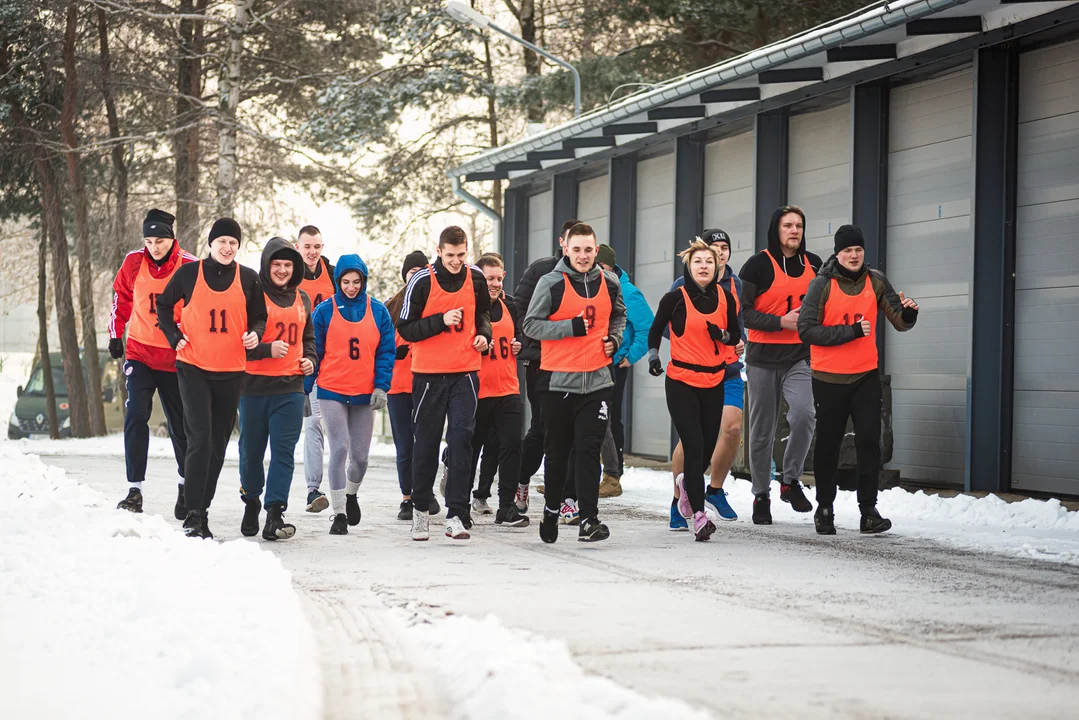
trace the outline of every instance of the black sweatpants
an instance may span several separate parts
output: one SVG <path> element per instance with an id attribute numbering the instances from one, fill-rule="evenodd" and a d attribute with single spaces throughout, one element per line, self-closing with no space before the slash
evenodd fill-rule
<path id="1" fill-rule="evenodd" d="M 542 392 L 536 388 L 539 371 L 540 360 L 529 361 L 526 367 L 526 391 L 531 411 L 531 422 L 522 442 L 520 478 L 525 482 L 530 482 L 531 478 L 537 473 L 544 457 L 545 434 L 544 433 Z"/>
<path id="2" fill-rule="evenodd" d="M 882 390 L 878 371 L 873 370 L 852 384 L 837 384 L 824 382 L 814 378 L 812 382 L 814 403 L 816 410 L 816 440 L 814 452 L 814 471 L 818 506 L 831 507 L 835 500 L 837 489 L 835 477 L 848 418 L 853 421 L 858 476 L 857 495 L 859 505 L 863 510 L 875 507 L 877 500 L 879 471 L 881 464 L 880 434 L 881 430 Z"/>
<path id="3" fill-rule="evenodd" d="M 545 468 L 545 506 L 553 512 L 558 512 L 565 497 L 570 451 L 574 453 L 573 474 L 577 481 L 577 496 L 581 520 L 598 517 L 598 496 L 601 467 L 600 453 L 609 420 L 611 389 L 607 388 L 589 394 L 581 395 L 559 392 L 545 392 L 543 400 L 546 463 Z"/>
<path id="4" fill-rule="evenodd" d="M 519 479 L 520 459 L 523 419 L 523 404 L 519 394 L 485 398 L 478 401 L 475 430 L 475 438 L 487 438 L 484 453 L 485 464 L 489 455 L 497 458 L 499 479 L 498 492 L 499 508 L 507 507 L 513 504 Z M 481 472 L 481 482 L 473 497 L 485 499 L 490 497 L 491 481 L 487 480 L 485 488 Z"/>
<path id="5" fill-rule="evenodd" d="M 475 489 L 473 496 L 479 499 L 487 499 L 491 497 L 491 490 L 495 476 L 499 468 L 499 456 L 500 450 L 498 433 L 491 428 L 482 440 L 482 445 L 479 444 L 478 435 L 474 435 L 472 467 L 472 479 Z M 477 485 L 475 479 L 478 464 L 479 480 Z M 521 454 L 518 449 L 518 462 Z M 519 478 L 519 464 L 517 472 Z M 479 454 L 482 448 L 482 456 Z"/>
<path id="6" fill-rule="evenodd" d="M 684 453 L 684 486 L 693 512 L 704 512 L 705 481 L 704 472 L 709 465 L 719 434 L 724 406 L 724 387 L 722 382 L 711 388 L 696 388 L 666 375 L 665 382 L 667 406 L 682 444 Z"/>
<path id="7" fill-rule="evenodd" d="M 141 482 L 145 480 L 150 432 L 149 424 L 153 406 L 153 395 L 156 390 L 166 418 L 180 477 L 184 478 L 187 443 L 183 422 L 183 405 L 176 372 L 155 370 L 138 361 L 128 360 L 123 365 L 128 395 L 125 408 L 124 427 L 124 438 L 127 479 L 129 483 Z"/>
<path id="8" fill-rule="evenodd" d="M 413 373 L 413 480 L 412 499 L 414 508 L 427 508 L 430 504 L 439 461 L 439 448 L 445 425 L 446 431 L 448 473 L 446 495 L 447 519 L 465 514 L 469 507 L 469 493 L 471 488 L 470 469 L 472 454 L 472 440 L 476 422 L 478 379 L 477 372 L 447 374 L 429 374 Z"/>
<path id="9" fill-rule="evenodd" d="M 221 373 L 205 371 L 193 365 L 177 362 L 177 376 L 184 409 L 183 420 L 187 443 L 185 463 L 185 497 L 187 510 L 207 511 L 214 497 L 228 442 L 236 423 L 243 373 Z"/>
<path id="10" fill-rule="evenodd" d="M 624 473 L 624 452 L 625 430 L 622 416 L 625 390 L 631 367 L 618 367 L 612 364 L 610 368 L 615 384 L 612 391 L 610 429 L 617 454 L 617 467 L 604 467 L 602 472 L 620 479 Z"/>

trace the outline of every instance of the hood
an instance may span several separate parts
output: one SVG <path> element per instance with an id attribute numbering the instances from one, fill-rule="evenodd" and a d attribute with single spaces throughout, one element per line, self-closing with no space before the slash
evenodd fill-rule
<path id="1" fill-rule="evenodd" d="M 707 295 L 713 295 L 718 294 L 717 285 L 721 278 L 714 276 L 705 288 L 702 289 L 691 276 L 689 264 L 683 265 L 683 276 L 684 286 L 688 294 L 692 297 Z M 729 265 L 724 270 L 729 271 Z"/>
<path id="2" fill-rule="evenodd" d="M 299 286 L 304 276 L 303 271 L 304 263 L 301 255 L 289 241 L 279 237 L 274 237 L 269 240 L 263 250 L 261 258 L 261 269 L 259 275 L 262 286 L 266 292 L 271 293 L 275 291 L 282 292 L 272 281 L 270 277 L 270 267 L 273 258 L 293 260 L 293 274 L 283 291 L 293 291 Z"/>
<path id="3" fill-rule="evenodd" d="M 792 212 L 796 212 L 802 216 L 803 222 L 803 226 L 805 226 L 805 218 L 804 213 L 789 206 L 782 206 L 773 212 L 768 228 L 767 237 L 767 249 L 777 261 L 782 264 L 784 257 L 780 245 L 778 231 L 778 224 L 782 216 Z M 804 264 L 804 256 L 806 252 L 806 236 L 804 228 L 800 247 L 798 253 L 800 259 Z"/>
<path id="4" fill-rule="evenodd" d="M 564 273 L 570 276 L 571 280 L 576 280 L 582 282 L 586 280 L 594 280 L 599 277 L 601 270 L 598 264 L 593 264 L 592 268 L 586 273 L 580 273 L 571 265 L 568 256 L 563 256 L 556 264 L 554 270 Z"/>
<path id="5" fill-rule="evenodd" d="M 354 253 L 340 256 L 336 264 L 334 272 L 334 277 L 335 285 L 340 289 L 340 280 L 343 274 L 354 271 L 358 271 L 361 275 L 363 279 L 363 286 L 360 293 L 355 298 L 349 299 L 339 289 L 336 294 L 346 302 L 357 302 L 366 300 L 366 293 L 368 277 L 368 269 L 365 263 L 359 255 Z"/>

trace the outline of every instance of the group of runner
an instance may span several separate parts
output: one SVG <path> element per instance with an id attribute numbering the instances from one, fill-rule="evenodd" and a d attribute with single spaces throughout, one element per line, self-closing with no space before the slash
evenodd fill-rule
<path id="1" fill-rule="evenodd" d="M 667 405 L 680 441 L 674 453 L 670 527 L 706 541 L 716 530 L 714 519 L 737 519 L 722 487 L 742 437 L 743 398 L 747 387 L 754 524 L 771 525 L 772 450 L 782 399 L 787 400 L 790 431 L 781 463 L 780 498 L 799 512 L 813 511 L 799 481 L 815 429 L 816 532 L 834 535 L 835 474 L 848 417 L 855 426 L 861 532 L 883 532 L 891 526 L 875 509 L 880 452 L 881 394 L 876 339 L 878 310 L 899 331 L 911 329 L 919 307 L 865 265 L 862 231 L 846 224 L 835 234 L 835 255 L 825 263 L 804 248 L 805 215 L 799 208 L 785 205 L 772 214 L 767 249 L 753 256 L 736 276 L 729 266 L 731 239 L 723 230 L 706 230 L 681 253 L 685 271 L 653 312 L 590 225 L 568 219 L 558 239 L 561 254 L 531 263 L 512 297 L 502 288 L 506 270 L 498 253 L 486 253 L 470 265 L 467 234 L 455 225 L 441 231 L 434 263 L 420 250 L 406 255 L 401 270 L 403 288 L 384 304 L 369 294 L 367 265 L 354 253 L 329 264 L 318 228 L 303 226 L 295 243 L 276 237 L 265 243 L 259 273 L 237 263 L 242 228 L 232 218 L 217 219 L 208 233 L 209 256 L 201 261 L 178 248 L 171 215 L 154 208 L 143 223 L 144 248 L 129 253 L 115 279 L 109 352 L 124 361 L 128 400 L 124 431 L 129 492 L 117 507 L 141 513 L 153 391 L 163 403 L 180 477 L 174 514 L 190 537 L 211 538 L 208 515 L 238 412 L 243 536 L 262 534 L 266 541 L 291 538 L 296 528 L 284 518 L 302 428 L 308 512 L 331 509 L 330 535 L 342 535 L 362 521 L 358 492 L 367 470 L 376 411 L 387 408 L 394 440 L 401 501 L 397 519 L 411 523 L 412 540 L 428 540 L 431 518 L 442 513 L 434 491 L 442 446 L 446 537 L 467 540 L 474 514 L 494 514 L 495 526 L 528 527 L 530 479 L 545 462 L 540 539 L 553 544 L 562 525 L 577 525 L 580 542 L 605 540 L 611 531 L 599 518 L 599 499 L 622 494 L 624 428 L 620 411 L 630 367 L 646 356 L 651 376 L 664 375 Z M 524 405 L 517 375 L 522 361 L 532 424 L 523 434 Z M 328 443 L 329 498 L 322 492 L 323 454 Z M 671 347 L 666 368 L 658 353 L 665 337 Z M 487 504 L 497 471 L 497 509 Z"/>

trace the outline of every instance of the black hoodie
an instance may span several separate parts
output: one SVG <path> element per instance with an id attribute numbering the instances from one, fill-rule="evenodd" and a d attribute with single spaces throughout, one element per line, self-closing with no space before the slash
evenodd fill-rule
<path id="1" fill-rule="evenodd" d="M 774 211 L 769 224 L 767 240 L 769 249 L 756 254 L 747 260 L 738 274 L 742 282 L 741 302 L 745 328 L 769 332 L 781 331 L 780 316 L 759 312 L 754 306 L 757 297 L 771 287 L 775 279 L 773 266 L 768 256 L 770 254 L 789 277 L 798 278 L 804 274 L 807 263 L 818 274 L 822 265 L 821 257 L 806 251 L 805 230 L 798 253 L 793 258 L 786 258 L 783 254 L 779 240 L 779 221 L 787 213 L 800 211 L 784 206 Z M 799 361 L 808 361 L 809 349 L 807 344 L 779 344 L 747 342 L 746 364 L 759 367 L 774 368 L 786 368 Z"/>
<path id="2" fill-rule="evenodd" d="M 306 293 L 298 288 L 304 276 L 304 266 L 302 257 L 292 244 L 282 238 L 276 237 L 268 241 L 262 253 L 259 280 L 266 299 L 267 308 L 271 304 L 281 308 L 292 307 L 298 292 L 307 315 L 302 334 L 303 356 L 317 363 L 313 325 L 311 321 L 312 308 L 310 299 Z M 264 396 L 304 392 L 303 375 L 278 376 L 245 375 L 242 391 L 242 396 Z M 293 260 L 293 274 L 285 288 L 277 287 L 270 276 L 271 261 L 276 258 Z M 258 346 L 247 352 L 247 360 L 259 360 L 271 357 L 272 342 L 260 342 Z M 273 328 L 269 327 L 271 340 L 277 336 Z"/>
<path id="3" fill-rule="evenodd" d="M 714 277 L 706 287 L 701 288 L 691 276 L 688 264 L 683 270 L 684 287 L 695 309 L 700 313 L 707 314 L 715 312 L 718 306 L 719 291 L 724 292 L 727 309 L 727 318 L 726 329 L 729 335 L 727 345 L 736 346 L 741 339 L 741 332 L 738 317 L 738 307 L 734 297 L 726 286 L 717 284 L 718 276 Z M 653 323 L 648 334 L 648 349 L 658 349 L 669 324 L 674 336 L 682 336 L 685 330 L 686 315 L 685 300 L 681 286 L 665 294 L 660 300 Z"/>

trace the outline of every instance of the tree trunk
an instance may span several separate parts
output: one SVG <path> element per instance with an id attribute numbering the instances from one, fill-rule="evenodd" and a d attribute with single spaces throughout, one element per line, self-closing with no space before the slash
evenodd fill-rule
<path id="1" fill-rule="evenodd" d="M 522 38 L 537 45 L 535 0 L 520 0 L 518 20 L 521 28 Z M 527 78 L 537 81 L 541 73 L 540 58 L 536 53 L 523 47 L 523 57 Z M 544 122 L 544 111 L 541 94 L 532 92 L 532 100 L 527 107 L 528 122 L 539 123 Z"/>
<path id="2" fill-rule="evenodd" d="M 489 134 L 489 147 L 494 148 L 498 147 L 499 142 L 498 127 L 498 119 L 495 92 L 495 82 L 489 40 L 485 35 L 484 37 L 485 61 L 485 72 L 489 90 L 487 96 L 487 103 Z M 491 206 L 495 213 L 502 216 L 502 203 L 501 180 L 494 180 L 492 184 L 492 195 Z M 500 238 L 495 237 L 494 246 L 499 246 Z"/>
<path id="3" fill-rule="evenodd" d="M 59 439 L 59 424 L 48 339 L 48 312 L 46 304 L 46 289 L 47 283 L 46 258 L 48 243 L 48 238 L 45 218 L 42 217 L 38 259 L 38 305 L 37 309 L 39 332 L 38 352 L 45 387 L 47 412 L 50 439 Z"/>
<path id="4" fill-rule="evenodd" d="M 111 148 L 111 157 L 116 184 L 116 209 L 112 237 L 112 264 L 117 267 L 121 264 L 128 248 L 127 230 L 128 182 L 128 172 L 123 146 L 118 143 Z M 98 8 L 97 13 L 101 70 L 101 87 L 107 116 L 110 138 L 116 142 L 121 136 L 111 77 L 111 61 L 108 38 L 107 14 L 103 8 Z"/>
<path id="5" fill-rule="evenodd" d="M 63 46 L 64 94 L 60 118 L 61 133 L 67 149 L 65 153 L 74 204 L 75 232 L 75 248 L 78 265 L 80 306 L 87 388 L 87 399 L 91 433 L 96 436 L 104 436 L 106 431 L 101 383 L 101 371 L 97 343 L 94 306 L 93 273 L 90 248 L 86 191 L 81 169 L 81 160 L 75 128 L 78 80 L 76 71 L 75 48 L 79 6 L 73 2 L 67 8 L 65 33 Z"/>
<path id="6" fill-rule="evenodd" d="M 205 50 L 204 33 L 204 21 L 184 18 L 180 23 L 179 32 L 180 39 L 179 56 L 177 64 L 177 90 L 175 128 L 183 128 L 174 137 L 176 212 L 176 231 L 181 247 L 193 253 L 199 248 L 199 190 L 200 138 L 197 123 L 201 110 L 199 99 L 202 93 L 202 55 Z M 183 13 L 204 14 L 209 0 L 181 0 L 179 11 Z"/>
<path id="7" fill-rule="evenodd" d="M 216 209 L 218 217 L 232 217 L 235 212 L 237 163 L 236 153 L 237 135 L 236 120 L 241 88 L 241 73 L 245 27 L 252 0 L 234 0 L 234 18 L 229 27 L 229 40 L 219 79 L 219 108 L 217 121 L 219 144 Z"/>

